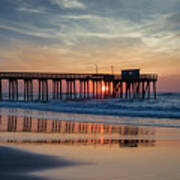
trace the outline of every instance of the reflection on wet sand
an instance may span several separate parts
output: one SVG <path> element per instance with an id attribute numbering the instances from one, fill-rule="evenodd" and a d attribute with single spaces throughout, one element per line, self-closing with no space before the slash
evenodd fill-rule
<path id="1" fill-rule="evenodd" d="M 129 147 L 148 146 L 154 146 L 155 144 L 155 140 L 150 140 L 128 139 L 121 140 L 111 139 L 106 139 L 103 138 L 99 139 L 82 139 L 72 140 L 74 139 L 66 140 L 31 140 L 6 140 L 7 143 L 16 143 L 20 144 L 22 143 L 26 143 L 49 144 L 55 144 L 72 145 L 107 145 L 119 145 L 119 147 Z"/>
<path id="2" fill-rule="evenodd" d="M 38 119 L 30 117 L 8 116 L 5 115 L 0 117 L 0 132 L 8 132 L 21 133 L 21 139 L 13 137 L 13 139 L 9 137 L 7 138 L 0 139 L 1 142 L 14 143 L 29 143 L 50 144 L 54 144 L 77 145 L 118 145 L 118 147 L 128 147 L 151 146 L 155 146 L 155 141 L 153 138 L 155 132 L 153 128 L 130 126 L 126 126 L 110 124 L 96 123 L 78 122 L 42 119 Z M 28 139 L 23 139 L 23 134 L 28 132 L 36 135 L 43 134 L 40 139 L 35 138 L 30 136 Z M 55 139 L 48 137 L 46 140 L 46 134 L 54 134 L 63 135 L 63 137 L 59 136 Z M 74 135 L 79 135 L 79 138 L 73 136 Z M 84 135 L 88 135 L 88 137 L 84 137 Z M 70 134 L 74 137 L 70 137 Z M 67 137 L 64 135 L 68 135 Z M 148 138 L 145 137 L 148 136 Z"/>
<path id="3" fill-rule="evenodd" d="M 149 128 L 132 126 L 126 126 L 110 124 L 96 123 L 78 122 L 54 120 L 40 119 L 38 119 L 30 117 L 8 116 L 0 116 L 0 131 L 3 132 L 3 131 L 8 132 L 28 132 L 49 133 L 66 133 L 71 134 L 69 133 L 88 134 L 108 134 L 129 135 L 152 135 L 154 134 L 154 130 L 153 128 Z"/>

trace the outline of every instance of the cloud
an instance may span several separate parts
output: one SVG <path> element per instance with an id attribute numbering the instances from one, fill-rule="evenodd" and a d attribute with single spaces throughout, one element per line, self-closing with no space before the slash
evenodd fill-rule
<path id="1" fill-rule="evenodd" d="M 88 14 L 77 14 L 73 15 L 69 14 L 71 15 L 67 14 L 69 15 L 60 15 L 59 18 L 61 18 L 69 20 L 97 20 L 103 18 L 101 17 L 96 15 Z"/>
<path id="2" fill-rule="evenodd" d="M 174 24 L 178 24 L 179 26 L 180 22 L 180 13 L 177 13 L 173 14 L 167 18 L 167 21 L 173 23 Z"/>
<path id="3" fill-rule="evenodd" d="M 180 31 L 180 26 L 178 22 L 179 20 L 178 18 L 179 14 L 170 13 L 168 14 L 153 14 L 149 19 L 145 19 L 140 25 L 139 23 L 139 30 L 138 30 L 142 35 L 142 40 L 147 46 L 150 49 L 157 52 L 163 52 L 166 54 L 171 53 L 176 54 L 178 53 L 178 49 L 180 46 L 180 42 L 178 36 L 178 35 Z"/>
<path id="4" fill-rule="evenodd" d="M 81 2 L 77 0 L 50 0 L 51 3 L 57 5 L 61 8 L 68 8 L 66 9 L 77 8 L 84 9 L 86 7 L 85 4 L 84 4 Z"/>
<path id="5" fill-rule="evenodd" d="M 49 33 L 43 32 L 39 30 L 37 29 L 39 28 L 31 27 L 29 26 L 28 28 L 26 27 L 28 29 L 24 29 L 21 25 L 21 27 L 17 27 L 9 25 L 0 25 L 0 29 L 2 29 L 15 32 L 21 34 L 30 36 L 44 38 L 48 38 L 52 37 Z M 30 29 L 31 28 L 31 31 Z"/>
<path id="6" fill-rule="evenodd" d="M 16 9 L 17 11 L 22 12 L 31 13 L 35 13 L 39 14 L 40 13 L 45 13 L 45 10 L 42 8 L 30 8 L 24 7 L 20 7 Z"/>

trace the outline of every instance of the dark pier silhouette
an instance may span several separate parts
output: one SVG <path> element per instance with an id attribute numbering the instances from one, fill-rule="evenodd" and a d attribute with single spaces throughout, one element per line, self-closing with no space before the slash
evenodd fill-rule
<path id="1" fill-rule="evenodd" d="M 0 101 L 6 100 L 17 101 L 39 101 L 46 102 L 50 99 L 57 100 L 71 100 L 94 99 L 116 98 L 118 97 L 122 99 L 148 99 L 152 97 L 156 99 L 156 84 L 158 77 L 156 74 L 140 74 L 139 70 L 123 70 L 121 74 L 81 74 L 59 73 L 47 73 L 13 72 L 0 72 Z M 20 94 L 22 96 L 20 99 Z"/>

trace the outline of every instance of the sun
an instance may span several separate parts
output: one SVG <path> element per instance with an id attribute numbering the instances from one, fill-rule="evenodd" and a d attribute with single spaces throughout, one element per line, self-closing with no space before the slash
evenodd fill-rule
<path id="1" fill-rule="evenodd" d="M 103 92 L 108 91 L 109 88 L 105 86 L 102 86 L 102 90 Z"/>
<path id="2" fill-rule="evenodd" d="M 105 92 L 106 88 L 105 86 L 102 86 L 102 91 Z"/>

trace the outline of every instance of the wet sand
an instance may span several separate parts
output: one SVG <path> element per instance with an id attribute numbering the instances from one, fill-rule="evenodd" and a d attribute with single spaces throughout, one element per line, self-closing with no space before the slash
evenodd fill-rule
<path id="1" fill-rule="evenodd" d="M 146 147 L 121 147 L 113 146 L 115 147 L 103 146 L 86 146 L 82 145 L 78 146 L 68 145 L 40 144 L 42 145 L 32 144 L 6 144 L 7 148 L 1 146 L 0 171 L 1 178 L 5 180 L 14 179 L 32 179 L 43 180 L 69 179 L 76 180 L 80 179 L 111 180 L 109 179 L 142 180 L 144 179 L 149 180 L 153 179 L 172 180 L 179 180 L 180 175 L 179 171 L 180 163 L 179 151 L 180 147 L 180 141 L 175 141 L 171 140 L 169 141 L 161 140 L 156 142 L 156 146 Z M 25 161 L 22 159 L 25 158 Z"/>
<path id="2" fill-rule="evenodd" d="M 37 119 L 31 118 L 11 117 L 2 117 L 0 121 L 0 179 L 7 180 L 15 179 L 20 180 L 92 180 L 150 180 L 154 179 L 163 180 L 179 180 L 180 175 L 179 171 L 180 163 L 180 128 L 143 127 L 111 124 L 63 121 Z"/>

